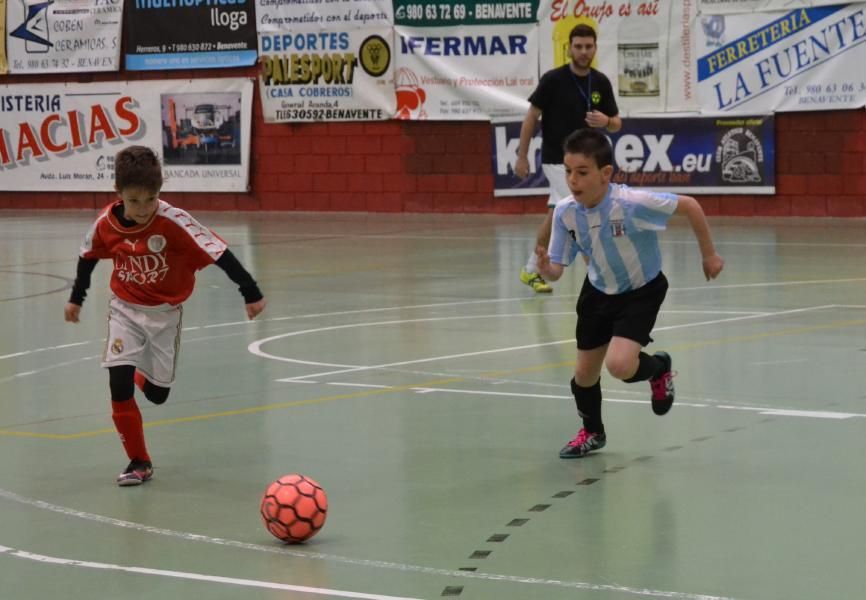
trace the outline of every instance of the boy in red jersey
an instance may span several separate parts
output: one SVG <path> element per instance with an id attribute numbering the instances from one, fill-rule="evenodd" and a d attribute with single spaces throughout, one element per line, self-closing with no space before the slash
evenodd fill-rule
<path id="1" fill-rule="evenodd" d="M 228 248 L 223 240 L 184 211 L 157 198 L 163 182 L 160 161 L 151 149 L 141 146 L 132 146 L 118 152 L 115 163 L 115 187 L 120 199 L 104 209 L 86 234 L 79 257 L 76 280 L 64 312 L 66 321 L 77 323 L 92 273 L 99 259 L 112 259 L 113 265 L 110 286 L 113 295 L 109 304 L 109 332 L 102 364 L 109 372 L 113 420 L 130 463 L 117 479 L 119 486 L 138 486 L 152 477 L 153 466 L 144 441 L 142 418 L 134 397 L 134 387 L 138 386 L 150 402 L 161 404 L 166 401 L 174 378 L 180 340 L 182 304 L 194 290 L 195 272 L 215 262 L 237 284 L 244 298 L 248 319 L 254 319 L 265 307 L 266 302 L 255 281 Z"/>

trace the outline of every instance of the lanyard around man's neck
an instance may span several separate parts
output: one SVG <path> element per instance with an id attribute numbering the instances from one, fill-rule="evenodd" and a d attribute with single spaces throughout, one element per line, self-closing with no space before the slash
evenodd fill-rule
<path id="1" fill-rule="evenodd" d="M 587 79 L 587 89 L 585 93 L 578 79 L 578 75 L 569 67 L 569 71 L 576 86 L 579 92 L 586 102 L 587 106 L 587 113 L 592 112 L 592 103 L 591 99 L 592 95 L 591 78 L 591 68 L 588 72 Z"/>

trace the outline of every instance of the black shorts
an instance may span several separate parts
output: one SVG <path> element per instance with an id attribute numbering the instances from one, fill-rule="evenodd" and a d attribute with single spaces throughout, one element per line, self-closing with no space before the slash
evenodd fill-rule
<path id="1" fill-rule="evenodd" d="M 576 306 L 577 316 L 576 336 L 578 349 L 589 350 L 605 345 L 615 336 L 631 339 L 644 346 L 652 341 L 650 335 L 668 288 L 668 281 L 662 272 L 655 279 L 638 289 L 614 295 L 608 295 L 598 290 L 585 278 Z"/>

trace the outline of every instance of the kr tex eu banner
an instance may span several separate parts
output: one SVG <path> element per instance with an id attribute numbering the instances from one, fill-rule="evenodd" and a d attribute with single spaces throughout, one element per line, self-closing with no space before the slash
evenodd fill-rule
<path id="1" fill-rule="evenodd" d="M 126 0 L 127 28 L 124 44 L 127 70 L 159 70 L 234 67 L 254 65 L 257 59 L 255 13 L 253 0 Z"/>
<path id="2" fill-rule="evenodd" d="M 164 191 L 248 191 L 253 82 L 249 79 L 223 78 L 215 79 L 19 85 L 0 86 L 0 190 L 84 191 L 107 192 L 114 190 L 114 157 L 119 150 L 132 144 L 150 146 L 163 159 Z"/>
<path id="3" fill-rule="evenodd" d="M 775 162 L 774 119 L 772 115 L 706 117 L 700 116 L 628 117 L 619 133 L 608 134 L 613 149 L 614 167 L 612 182 L 678 193 L 746 194 L 775 194 Z M 520 121 L 516 121 L 493 123 L 492 130 L 495 196 L 535 195 L 547 193 L 549 189 L 541 168 L 540 133 L 530 143 L 530 176 L 523 181 L 513 173 L 520 133 Z"/>
<path id="4" fill-rule="evenodd" d="M 260 74 L 259 78 L 264 118 L 265 122 L 312 121 L 369 121 L 391 119 L 395 108 L 391 26 L 344 29 L 309 28 L 299 27 L 289 31 L 259 33 L 260 55 Z"/>
<path id="5" fill-rule="evenodd" d="M 6 17 L 6 54 L 9 72 L 13 74 L 24 74 L 97 71 L 118 71 L 120 62 L 120 39 L 123 7 L 122 0 L 68 0 L 56 2 L 41 0 L 12 0 L 5 3 Z"/>

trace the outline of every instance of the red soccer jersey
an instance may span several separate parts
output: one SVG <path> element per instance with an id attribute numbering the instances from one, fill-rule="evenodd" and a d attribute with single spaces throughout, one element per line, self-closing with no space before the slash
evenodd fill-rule
<path id="1" fill-rule="evenodd" d="M 215 262 L 227 248 L 225 241 L 198 222 L 184 210 L 176 208 L 159 199 L 157 211 L 148 223 L 127 228 L 120 224 L 111 209 L 120 202 L 115 202 L 104 209 L 88 231 L 81 249 L 81 257 L 89 259 L 113 259 L 113 267 L 110 288 L 117 297 L 128 302 L 149 306 L 164 304 L 179 305 L 191 295 L 195 281 L 195 272 Z"/>

